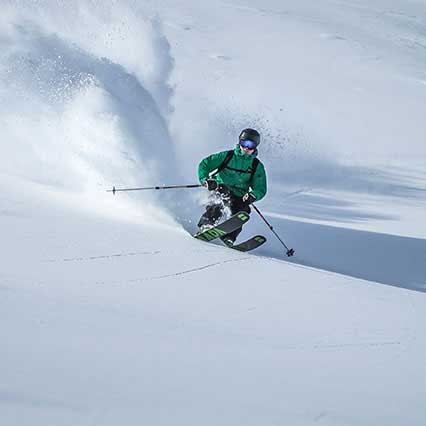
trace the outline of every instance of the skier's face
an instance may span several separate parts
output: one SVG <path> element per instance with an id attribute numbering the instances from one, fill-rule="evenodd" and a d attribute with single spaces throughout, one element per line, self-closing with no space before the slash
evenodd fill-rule
<path id="1" fill-rule="evenodd" d="M 240 145 L 240 149 L 243 150 L 241 151 L 249 155 L 252 155 L 254 153 L 255 149 L 250 149 L 246 147 L 244 147 Z"/>
<path id="2" fill-rule="evenodd" d="M 256 149 L 257 143 L 254 141 L 246 139 L 240 139 L 239 144 L 242 151 L 244 153 L 251 156 Z"/>

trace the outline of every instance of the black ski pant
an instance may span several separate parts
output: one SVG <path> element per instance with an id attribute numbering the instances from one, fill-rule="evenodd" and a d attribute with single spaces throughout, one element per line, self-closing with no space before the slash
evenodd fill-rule
<path id="1" fill-rule="evenodd" d="M 201 217 L 198 223 L 199 227 L 206 224 L 215 224 L 222 217 L 224 208 L 228 207 L 233 215 L 241 211 L 249 213 L 251 212 L 249 205 L 242 200 L 242 198 L 237 196 L 233 193 L 225 185 L 219 185 L 217 189 L 213 192 L 205 209 L 204 213 Z M 228 238 L 235 242 L 237 236 L 242 232 L 242 227 L 241 227 L 222 237 L 222 239 Z"/>

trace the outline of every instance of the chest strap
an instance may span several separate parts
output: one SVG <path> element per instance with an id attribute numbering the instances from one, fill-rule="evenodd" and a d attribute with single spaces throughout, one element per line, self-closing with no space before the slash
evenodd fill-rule
<path id="1" fill-rule="evenodd" d="M 234 150 L 229 150 L 224 160 L 213 175 L 210 177 L 213 177 L 226 168 L 230 170 L 235 171 L 241 173 L 249 173 L 251 174 L 249 182 L 252 182 L 258 165 L 259 161 L 257 157 L 254 158 L 252 163 L 251 170 L 250 169 L 246 170 L 242 170 L 229 167 L 228 168 L 228 163 L 229 163 L 234 154 Z"/>

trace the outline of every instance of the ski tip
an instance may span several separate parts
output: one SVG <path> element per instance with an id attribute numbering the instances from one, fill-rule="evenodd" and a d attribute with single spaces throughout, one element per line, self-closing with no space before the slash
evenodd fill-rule
<path id="1" fill-rule="evenodd" d="M 238 216 L 241 220 L 245 222 L 246 221 L 250 218 L 250 217 L 249 213 L 248 213 L 244 211 L 241 211 L 237 213 L 233 216 Z"/>
<path id="2" fill-rule="evenodd" d="M 261 235 L 257 235 L 254 237 L 252 238 L 255 239 L 257 242 L 262 243 L 266 242 L 267 241 L 266 237 L 265 237 Z"/>
<path id="3" fill-rule="evenodd" d="M 259 247 L 266 242 L 266 238 L 261 235 L 257 235 L 241 243 L 234 245 L 233 245 L 229 247 L 235 250 L 245 252 L 253 250 Z"/>

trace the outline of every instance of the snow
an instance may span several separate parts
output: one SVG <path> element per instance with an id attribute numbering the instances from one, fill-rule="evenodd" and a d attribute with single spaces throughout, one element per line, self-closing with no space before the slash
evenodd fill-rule
<path id="1" fill-rule="evenodd" d="M 424 54 L 426 27 L 424 1 L 322 1 L 233 0 L 208 2 L 157 0 L 94 3 L 84 0 L 68 3 L 22 1 L 4 1 L 0 18 L 0 125 L 2 130 L 0 168 L 0 372 L 0 422 L 2 426 L 147 424 L 154 425 L 425 425 L 426 386 L 426 224 Z M 253 253 L 237 253 L 218 244 L 201 242 L 190 237 L 207 195 L 203 189 L 108 194 L 113 185 L 123 187 L 197 183 L 196 169 L 201 156 L 234 146 L 237 133 L 248 125 L 262 130 L 260 157 L 268 171 L 269 193 L 257 206 L 296 254 L 291 260 L 254 211 L 240 238 L 262 233 L 268 242 Z"/>

